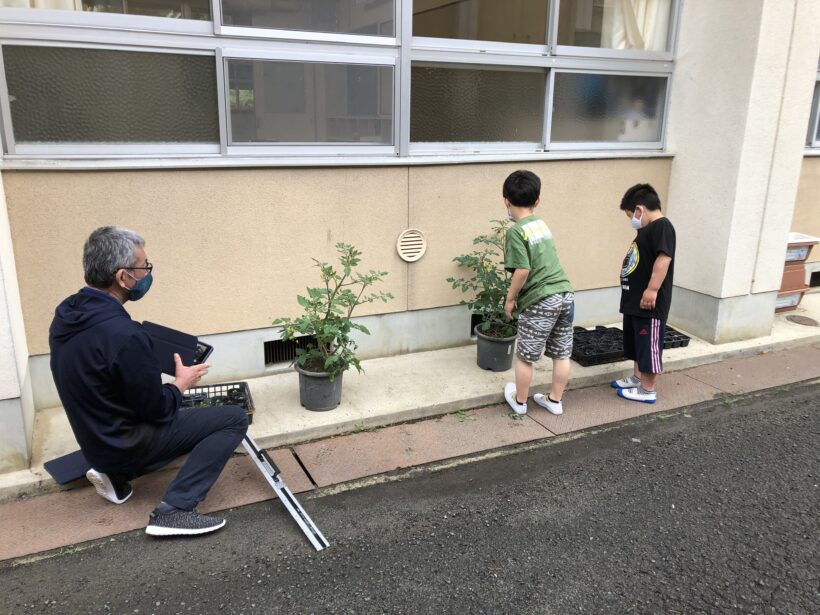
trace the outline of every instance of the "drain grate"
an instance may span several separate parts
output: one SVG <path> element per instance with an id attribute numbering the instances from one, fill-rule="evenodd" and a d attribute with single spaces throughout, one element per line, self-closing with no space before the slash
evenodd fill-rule
<path id="1" fill-rule="evenodd" d="M 309 342 L 315 341 L 315 336 L 303 336 L 290 340 L 279 340 L 269 341 L 264 343 L 264 354 L 266 366 L 293 361 L 296 357 L 296 350 L 299 348 L 305 348 Z"/>

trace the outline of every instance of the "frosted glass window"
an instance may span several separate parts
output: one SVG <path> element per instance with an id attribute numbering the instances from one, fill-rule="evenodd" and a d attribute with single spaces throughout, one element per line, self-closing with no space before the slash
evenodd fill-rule
<path id="1" fill-rule="evenodd" d="M 229 60 L 228 69 L 232 143 L 348 143 L 393 144 L 393 66 L 385 66 L 246 60 Z"/>
<path id="2" fill-rule="evenodd" d="M 418 142 L 541 142 L 542 136 L 546 74 L 545 69 L 525 69 L 455 68 L 419 64 L 412 67 L 411 104 L 411 141 Z"/>
<path id="3" fill-rule="evenodd" d="M 214 143 L 219 141 L 215 64 L 214 57 L 156 53 L 49 47 L 34 47 L 6 45 L 3 50 L 14 136 L 17 142 L 80 143 L 140 143 L 147 142 Z"/>
<path id="4" fill-rule="evenodd" d="M 546 33 L 549 4 L 548 0 L 506 0 L 502 2 L 498 0 L 413 0 L 413 36 L 545 45 L 546 41 Z"/>
<path id="5" fill-rule="evenodd" d="M 82 11 L 125 14 L 201 20 L 211 20 L 210 0 L 83 0 L 79 2 L 72 0 L 0 0 L 0 7 L 29 8 L 58 9 L 74 11 Z"/>
<path id="6" fill-rule="evenodd" d="M 384 36 L 394 36 L 394 0 L 273 0 L 266 2 L 250 2 L 246 0 L 221 0 L 223 25 L 244 26 L 249 27 Z"/>
<path id="7" fill-rule="evenodd" d="M 656 142 L 661 140 L 661 135 L 667 78 L 654 77 L 567 73 L 556 73 L 551 134 L 551 140 L 557 142 Z"/>
<path id="8" fill-rule="evenodd" d="M 660 52 L 666 51 L 672 12 L 672 0 L 561 0 L 559 13 L 558 44 L 562 45 L 625 50 L 636 50 Z"/>

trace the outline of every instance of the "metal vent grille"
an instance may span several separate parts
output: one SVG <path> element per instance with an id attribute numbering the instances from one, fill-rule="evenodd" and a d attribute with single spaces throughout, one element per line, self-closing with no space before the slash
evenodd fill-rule
<path id="1" fill-rule="evenodd" d="M 277 340 L 265 342 L 264 346 L 265 366 L 294 361 L 296 355 L 296 348 L 305 348 L 308 343 L 315 340 L 315 336 L 303 336 L 290 340 Z"/>
<path id="2" fill-rule="evenodd" d="M 400 257 L 406 262 L 413 262 L 417 261 L 423 256 L 426 251 L 427 244 L 426 239 L 420 230 L 411 228 L 406 230 L 401 233 L 397 241 L 397 250 Z"/>

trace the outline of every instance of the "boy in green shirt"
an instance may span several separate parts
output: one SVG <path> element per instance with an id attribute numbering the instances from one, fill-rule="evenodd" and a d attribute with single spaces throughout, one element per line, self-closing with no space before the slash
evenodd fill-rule
<path id="1" fill-rule="evenodd" d="M 550 230 L 544 221 L 533 214 L 540 201 L 540 179 L 530 171 L 520 170 L 513 173 L 505 180 L 502 193 L 509 219 L 516 223 L 507 231 L 505 247 L 505 268 L 513 273 L 504 308 L 508 317 L 512 318 L 514 310 L 518 311 L 517 359 L 515 367 L 515 383 L 506 383 L 504 390 L 505 399 L 517 414 L 526 414 L 526 404 L 533 371 L 533 365 L 543 353 L 553 359 L 553 377 L 549 395 L 535 394 L 533 400 L 556 416 L 563 413 L 562 396 L 568 381 L 573 340 L 572 317 L 574 301 L 573 290 L 558 259 Z"/>

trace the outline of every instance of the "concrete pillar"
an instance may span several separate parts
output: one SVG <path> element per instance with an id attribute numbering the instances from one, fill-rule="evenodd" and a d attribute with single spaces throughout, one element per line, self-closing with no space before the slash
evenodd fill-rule
<path id="1" fill-rule="evenodd" d="M 30 461 L 34 419 L 34 405 L 28 366 L 28 354 L 8 216 L 2 181 L 0 176 L 0 473 L 28 468 Z"/>
<path id="2" fill-rule="evenodd" d="M 774 317 L 774 304 L 781 280 L 786 244 L 796 196 L 820 46 L 820 3 L 815 0 L 687 0 L 683 4 L 667 131 L 669 150 L 674 154 L 667 210 L 676 227 L 678 239 L 675 279 L 676 287 L 670 319 L 699 337 L 718 343 L 769 335 Z"/>

